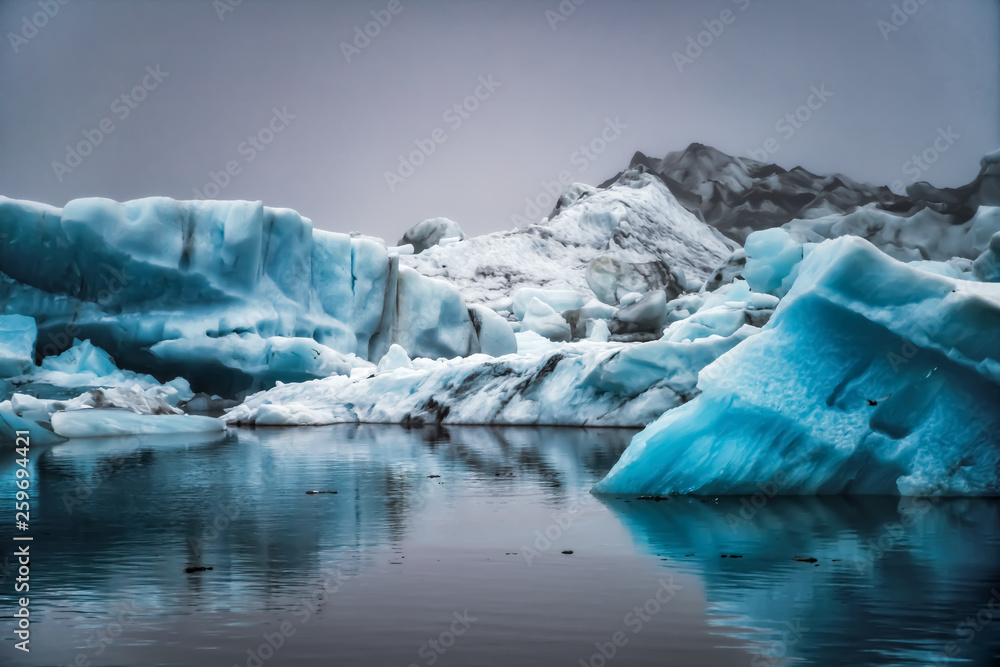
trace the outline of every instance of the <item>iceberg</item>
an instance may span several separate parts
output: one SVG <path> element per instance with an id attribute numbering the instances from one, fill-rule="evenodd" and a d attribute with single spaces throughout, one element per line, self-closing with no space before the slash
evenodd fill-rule
<path id="1" fill-rule="evenodd" d="M 22 315 L 0 315 L 0 377 L 9 377 L 19 375 L 27 371 L 34 365 L 37 330 L 34 318 Z"/>
<path id="2" fill-rule="evenodd" d="M 527 294 L 514 303 L 515 293 L 524 288 L 575 294 L 580 302 L 576 305 L 549 303 L 557 312 L 584 304 L 593 295 L 587 272 L 603 299 L 611 300 L 620 285 L 631 291 L 640 285 L 673 289 L 680 275 L 695 288 L 739 246 L 683 207 L 660 178 L 638 170 L 627 170 L 600 189 L 575 184 L 550 217 L 538 223 L 510 231 L 491 233 L 454 243 L 430 247 L 418 254 L 400 257 L 400 266 L 407 266 L 426 276 L 444 278 L 456 286 L 467 303 L 485 305 L 498 312 L 523 311 L 534 296 L 546 302 L 544 295 Z"/>
<path id="3" fill-rule="evenodd" d="M 188 415 L 156 415 L 140 414 L 127 410 L 110 409 L 90 410 L 63 411 L 53 414 L 51 419 L 53 430 L 57 435 L 67 438 L 80 438 L 137 435 L 161 435 L 216 432 L 225 430 L 224 424 L 216 418 Z"/>
<path id="4" fill-rule="evenodd" d="M 186 376 L 197 385 L 209 384 L 209 378 L 224 369 L 224 376 L 236 378 L 232 384 L 223 388 L 223 393 L 231 395 L 248 390 L 256 391 L 273 385 L 277 382 L 291 382 L 322 378 L 335 374 L 349 374 L 355 367 L 371 365 L 353 354 L 343 354 L 317 342 L 313 338 L 275 336 L 264 338 L 252 332 L 241 332 L 219 337 L 202 336 L 161 341 L 150 348 L 149 352 L 157 358 L 185 371 Z"/>
<path id="5" fill-rule="evenodd" d="M 471 424 L 602 426 L 640 426 L 696 395 L 697 371 L 759 330 L 747 324 L 727 337 L 714 335 L 682 343 L 661 340 L 638 344 L 606 343 L 595 341 L 556 344 L 531 331 L 516 334 L 522 352 L 494 359 L 482 354 L 447 360 L 413 359 L 408 365 L 401 349 L 392 349 L 379 364 L 378 372 L 364 372 L 295 384 L 286 384 L 252 395 L 222 417 L 228 425 L 315 425 L 348 422 L 423 424 L 428 423 Z"/>
<path id="6" fill-rule="evenodd" d="M 984 156 L 976 181 L 956 189 L 914 184 L 904 197 L 836 175 L 823 176 L 731 156 L 694 144 L 659 161 L 637 153 L 628 168 L 599 187 L 575 184 L 564 192 L 547 218 L 521 228 L 467 239 L 458 224 L 442 217 L 426 220 L 407 231 L 396 248 L 369 236 L 321 231 L 297 213 L 256 202 L 78 199 L 61 208 L 0 197 L 0 399 L 0 419 L 74 433 L 208 427 L 181 419 L 184 410 L 216 411 L 243 400 L 222 419 L 229 424 L 313 424 L 363 422 L 595 425 L 648 426 L 607 481 L 607 487 L 651 492 L 732 492 L 769 475 L 792 449 L 813 457 L 789 478 L 788 493 L 912 493 L 925 486 L 942 495 L 990 492 L 991 410 L 997 360 L 988 340 L 1000 263 L 1000 151 Z M 959 421 L 964 429 L 951 445 L 940 445 L 941 424 Z M 899 344 L 904 364 L 879 361 L 878 353 Z M 935 321 L 941 311 L 954 318 L 928 335 L 917 323 Z M 684 464 L 665 474 L 672 456 Z"/>
<path id="7" fill-rule="evenodd" d="M 111 356 L 88 340 L 74 340 L 72 347 L 58 355 L 44 358 L 39 366 L 30 368 L 27 373 L 8 379 L 18 392 L 52 396 L 59 395 L 63 397 L 78 395 L 82 390 L 97 388 L 105 389 L 136 387 L 163 397 L 171 406 L 192 399 L 194 395 L 187 380 L 181 377 L 162 383 L 152 376 L 119 369 Z"/>
<path id="8" fill-rule="evenodd" d="M 531 299 L 522 317 L 522 328 L 527 331 L 532 331 L 552 341 L 570 341 L 572 333 L 569 323 L 549 305 L 536 297 Z"/>
<path id="9" fill-rule="evenodd" d="M 817 245 L 800 264 L 798 277 L 761 333 L 747 339 L 702 370 L 697 385 L 701 393 L 689 403 L 668 411 L 638 434 L 614 468 L 594 489 L 596 493 L 667 494 L 753 494 L 765 486 L 783 494 L 1000 495 L 1000 338 L 993 334 L 1000 325 L 1000 285 L 947 278 L 890 258 L 862 238 L 846 237 Z"/>
<path id="10" fill-rule="evenodd" d="M 465 240 L 465 235 L 457 223 L 447 218 L 440 217 L 425 220 L 410 228 L 399 241 L 399 246 L 410 245 L 413 249 L 413 253 L 420 253 L 430 247 L 440 244 L 448 239 Z"/>
<path id="11" fill-rule="evenodd" d="M 71 347 L 73 339 L 89 340 L 109 353 L 121 367 L 159 377 L 187 376 L 197 391 L 232 396 L 255 390 L 259 381 L 293 381 L 328 372 L 333 354 L 377 361 L 394 341 L 404 346 L 410 356 L 452 356 L 481 351 L 471 317 L 457 289 L 399 267 L 399 257 L 379 239 L 313 229 L 311 221 L 290 210 L 266 207 L 259 202 L 177 201 L 161 196 L 120 203 L 100 198 L 73 199 L 63 209 L 0 196 L 0 300 L 3 314 L 33 317 L 38 327 L 38 357 L 56 356 Z M 292 342 L 279 353 L 283 360 L 262 362 L 260 358 L 281 345 L 274 338 L 310 339 L 322 347 L 315 363 L 305 364 L 308 343 Z M 253 367 L 247 372 L 231 363 L 242 354 Z"/>
<path id="12" fill-rule="evenodd" d="M 103 435 L 111 423 L 118 424 L 107 433 L 118 435 L 131 433 L 164 432 L 161 427 L 147 428 L 145 421 L 127 417 L 114 419 L 124 411 L 134 415 L 183 416 L 185 412 L 179 406 L 190 402 L 195 397 L 186 379 L 178 378 L 162 384 L 153 377 L 119 369 L 108 354 L 88 341 L 76 340 L 72 348 L 59 355 L 43 359 L 40 366 L 32 366 L 27 373 L 10 378 L 8 384 L 9 399 L 0 401 L 0 436 L 13 436 L 14 430 L 28 430 L 36 442 L 58 442 L 62 433 L 78 432 L 72 427 L 54 431 L 53 424 L 71 418 L 55 417 L 56 413 L 86 411 L 101 414 L 89 415 L 83 419 L 102 421 L 104 431 L 93 431 Z"/>

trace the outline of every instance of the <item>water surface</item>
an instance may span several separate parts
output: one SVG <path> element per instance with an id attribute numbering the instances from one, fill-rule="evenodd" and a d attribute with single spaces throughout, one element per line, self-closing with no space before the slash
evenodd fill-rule
<path id="1" fill-rule="evenodd" d="M 992 665 L 1000 647 L 1000 504 L 991 500 L 916 501 L 887 498 L 719 498 L 656 500 L 591 496 L 589 489 L 615 462 L 633 434 L 628 430 L 442 428 L 348 425 L 318 428 L 238 430 L 221 437 L 92 439 L 32 449 L 32 652 L 15 651 L 10 617 L 0 645 L 1 665 L 371 666 L 614 665 Z M 13 508 L 13 455 L 8 451 L 1 462 L 3 506 Z M 14 610 L 13 573 L 7 548 L 0 603 Z M 5 545 L 11 544 L 12 511 L 0 530 Z"/>

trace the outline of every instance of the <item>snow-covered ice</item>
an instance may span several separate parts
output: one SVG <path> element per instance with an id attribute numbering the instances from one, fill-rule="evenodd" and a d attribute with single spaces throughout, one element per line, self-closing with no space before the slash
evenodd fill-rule
<path id="1" fill-rule="evenodd" d="M 692 342 L 678 343 L 663 340 L 637 344 L 607 343 L 588 341 L 558 345 L 532 332 L 518 333 L 520 353 L 497 358 L 480 355 L 439 361 L 413 359 L 410 367 L 389 363 L 377 374 L 359 374 L 279 386 L 252 396 L 226 414 L 223 420 L 230 424 L 283 425 L 313 425 L 344 422 L 571 425 L 640 426 L 693 396 L 698 370 L 758 330 L 745 325 L 727 337 L 709 336 Z"/>
<path id="2" fill-rule="evenodd" d="M 486 305 L 497 311 L 512 311 L 514 292 L 524 287 L 575 292 L 585 302 L 594 295 L 587 281 L 587 268 L 592 260 L 602 256 L 626 264 L 662 263 L 664 274 L 681 273 L 696 286 L 738 246 L 681 206 L 662 180 L 652 175 L 630 170 L 604 189 L 594 189 L 563 207 L 550 219 L 516 230 L 483 235 L 445 246 L 434 246 L 417 255 L 399 257 L 401 265 L 412 267 L 423 275 L 445 278 L 457 286 L 466 302 Z"/>
<path id="3" fill-rule="evenodd" d="M 209 417 L 189 415 L 156 415 L 138 414 L 128 410 L 110 409 L 82 410 L 56 412 L 51 418 L 53 430 L 57 435 L 67 438 L 81 438 L 111 436 L 144 435 L 160 435 L 213 432 L 225 430 L 225 425 L 218 419 Z"/>

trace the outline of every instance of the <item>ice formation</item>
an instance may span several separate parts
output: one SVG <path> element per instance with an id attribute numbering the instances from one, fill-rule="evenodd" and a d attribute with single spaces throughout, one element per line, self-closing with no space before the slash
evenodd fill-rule
<path id="1" fill-rule="evenodd" d="M 312 425 L 347 422 L 570 425 L 621 426 L 643 426 L 667 409 L 692 398 L 699 369 L 758 330 L 748 324 L 727 336 L 708 336 L 684 344 L 662 340 L 633 345 L 587 341 L 559 345 L 531 332 L 517 334 L 522 353 L 496 358 L 481 355 L 438 361 L 414 359 L 408 367 L 399 352 L 390 351 L 377 373 L 361 373 L 281 386 L 251 396 L 223 417 L 228 424 L 283 425 Z M 534 336 L 533 345 L 523 336 Z"/>
<path id="2" fill-rule="evenodd" d="M 102 409 L 92 410 L 61 411 L 53 414 L 51 418 L 53 431 L 58 435 L 68 438 L 78 438 L 133 435 L 161 435 L 212 432 L 224 431 L 225 427 L 221 421 L 215 418 L 183 414 L 179 415 L 155 415 L 139 414 L 127 410 Z"/>
<path id="3" fill-rule="evenodd" d="M 199 390 L 231 395 L 252 389 L 259 374 L 227 365 L 241 345 L 256 364 L 258 343 L 235 340 L 246 333 L 261 338 L 308 338 L 338 354 L 378 360 L 393 342 L 402 342 L 412 356 L 458 355 L 478 351 L 471 319 L 455 288 L 398 268 L 398 258 L 378 239 L 314 230 L 310 221 L 291 210 L 265 207 L 260 202 L 180 201 L 159 197 L 120 203 L 98 198 L 72 200 L 63 209 L 0 197 L 0 272 L 2 313 L 32 316 L 38 326 L 39 356 L 59 354 L 76 338 L 92 340 L 127 368 L 160 376 L 182 374 Z M 289 382 L 311 372 L 327 372 L 322 359 L 312 370 L 292 363 Z M 448 318 L 436 323 L 423 322 L 423 333 L 411 330 L 429 310 Z M 267 376 L 281 375 L 282 364 L 267 364 Z M 203 344 L 208 339 L 229 341 L 216 346 Z"/>
<path id="4" fill-rule="evenodd" d="M 59 355 L 44 358 L 39 366 L 31 366 L 23 374 L 9 378 L 9 383 L 19 391 L 45 395 L 68 394 L 76 395 L 79 391 L 94 388 L 108 389 L 126 387 L 139 387 L 144 391 L 154 389 L 173 405 L 191 399 L 194 395 L 187 380 L 183 378 L 176 378 L 162 384 L 152 376 L 119 369 L 114 360 L 108 353 L 88 341 L 75 340 L 72 347 Z"/>
<path id="5" fill-rule="evenodd" d="M 58 441 L 56 435 L 122 435 L 134 433 L 168 433 L 172 425 L 188 433 L 199 420 L 152 420 L 161 424 L 151 428 L 142 420 L 135 419 L 135 415 L 158 416 L 184 416 L 184 411 L 177 406 L 188 403 L 195 397 L 186 379 L 180 377 L 163 384 L 151 376 L 119 369 L 108 354 L 88 341 L 77 340 L 72 347 L 61 354 L 43 359 L 40 366 L 30 366 L 21 374 L 8 379 L 9 398 L 0 402 L 0 436 L 12 434 L 13 430 L 28 430 L 37 442 Z M 100 429 L 89 427 L 82 430 L 74 425 L 77 411 L 100 412 L 102 417 L 87 415 L 81 418 L 81 422 L 100 424 Z M 212 426 L 203 421 L 197 430 L 217 430 L 222 422 Z M 72 413 L 71 416 L 54 418 L 60 412 Z M 65 428 L 55 429 L 54 424 L 61 421 Z"/>
<path id="6" fill-rule="evenodd" d="M 294 211 L 248 202 L 79 199 L 61 208 L 0 198 L 0 438 L 29 427 L 39 440 L 114 434 L 188 433 L 240 425 L 297 425 L 362 422 L 647 426 L 597 490 L 639 494 L 756 492 L 758 484 L 775 483 L 782 493 L 998 494 L 1000 368 L 994 333 L 1000 315 L 1000 150 L 984 156 L 979 176 L 966 187 L 943 189 L 916 182 L 902 196 L 837 175 L 824 176 L 735 157 L 696 143 L 659 161 L 637 153 L 627 169 L 601 186 L 573 184 L 545 219 L 522 228 L 467 239 L 456 222 L 438 217 L 413 226 L 394 249 L 371 237 L 322 231 Z M 218 412 L 233 405 L 221 420 L 192 415 L 195 410 Z"/>
<path id="7" fill-rule="evenodd" d="M 21 315 L 0 315 L 0 377 L 9 377 L 19 375 L 26 371 L 34 364 L 35 348 L 37 330 L 34 318 Z"/>
<path id="8" fill-rule="evenodd" d="M 399 246 L 410 245 L 415 253 L 420 253 L 430 247 L 440 244 L 447 239 L 464 240 L 465 235 L 457 223 L 447 218 L 432 218 L 419 223 L 406 232 L 399 242 Z"/>
<path id="9" fill-rule="evenodd" d="M 785 494 L 999 495 L 1000 491 L 1000 338 L 993 334 L 1000 325 L 1000 286 L 947 278 L 892 259 L 862 239 L 848 237 L 819 244 L 802 262 L 797 280 L 761 334 L 748 339 L 703 370 L 698 385 L 701 395 L 685 405 L 667 412 L 638 435 L 611 472 L 594 489 L 599 492 L 664 495 L 676 493 L 753 494 L 772 481 Z"/>
<path id="10" fill-rule="evenodd" d="M 587 267 L 598 257 L 629 265 L 662 264 L 658 272 L 665 276 L 683 274 L 695 289 L 737 247 L 734 243 L 681 206 L 661 179 L 635 170 L 626 172 L 604 189 L 576 188 L 580 196 L 558 209 L 550 219 L 516 230 L 483 235 L 449 245 L 432 247 L 417 255 L 399 257 L 401 265 L 412 267 L 423 275 L 445 278 L 458 287 L 466 303 L 486 305 L 497 311 L 514 312 L 513 298 L 518 288 L 527 287 L 575 293 L 585 302 L 595 295 L 587 281 Z M 615 293 L 616 287 L 609 283 L 606 288 Z"/>

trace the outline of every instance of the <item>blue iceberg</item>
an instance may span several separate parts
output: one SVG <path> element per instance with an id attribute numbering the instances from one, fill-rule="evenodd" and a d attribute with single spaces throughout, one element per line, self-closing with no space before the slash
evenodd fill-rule
<path id="1" fill-rule="evenodd" d="M 893 259 L 863 239 L 845 236 L 813 247 L 798 267 L 798 277 L 760 334 L 748 338 L 700 372 L 697 399 L 667 412 L 637 435 L 618 463 L 595 488 L 595 493 L 660 494 L 776 494 L 1000 495 L 1000 335 L 1000 285 L 953 279 Z"/>

